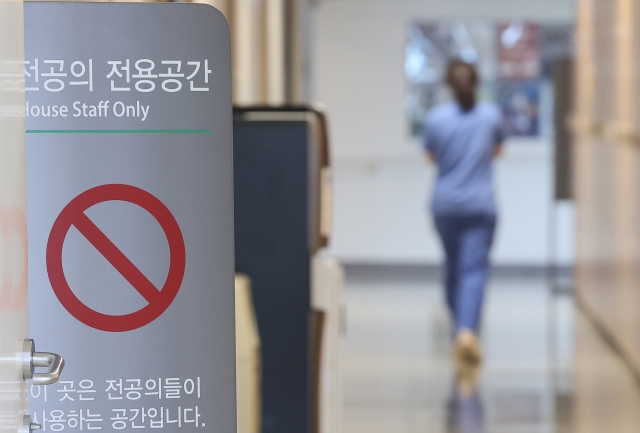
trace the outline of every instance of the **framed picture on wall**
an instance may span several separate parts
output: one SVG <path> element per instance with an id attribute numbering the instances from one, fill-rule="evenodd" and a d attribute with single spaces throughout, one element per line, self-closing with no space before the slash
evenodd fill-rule
<path id="1" fill-rule="evenodd" d="M 540 33 L 540 27 L 535 23 L 519 21 L 511 21 L 498 24 L 498 52 L 499 78 L 508 80 L 521 79 L 539 79 L 541 72 Z"/>
<path id="2" fill-rule="evenodd" d="M 551 66 L 558 59 L 572 58 L 574 54 L 573 25 L 560 23 L 540 23 L 528 21 L 516 21 L 498 22 L 489 20 L 463 21 L 436 20 L 411 23 L 407 28 L 404 70 L 406 79 L 405 110 L 411 135 L 418 137 L 422 134 L 424 120 L 430 110 L 437 105 L 451 99 L 452 95 L 443 81 L 447 66 L 451 59 L 458 59 L 477 65 L 482 84 L 478 90 L 478 100 L 496 102 L 503 109 L 508 136 L 531 137 L 548 134 L 550 129 L 543 125 L 550 124 L 553 116 L 553 103 L 544 103 L 553 100 L 553 87 L 551 83 Z"/>
<path id="3" fill-rule="evenodd" d="M 467 62 L 477 64 L 479 72 L 485 84 L 480 92 L 482 99 L 491 93 L 492 84 L 495 80 L 497 68 L 496 59 L 496 28 L 493 23 L 484 21 L 465 22 L 461 21 L 447 22 L 434 21 L 413 23 L 408 27 L 404 69 L 407 85 L 407 91 L 405 97 L 405 108 L 410 124 L 412 135 L 416 136 L 421 133 L 425 116 L 431 108 L 450 99 L 452 95 L 442 81 L 448 64 L 452 58 L 460 58 Z"/>
<path id="4" fill-rule="evenodd" d="M 540 83 L 537 81 L 514 81 L 498 83 L 496 87 L 496 101 L 502 109 L 504 119 L 505 131 L 507 136 L 538 136 L 540 129 L 539 109 L 540 107 Z"/>

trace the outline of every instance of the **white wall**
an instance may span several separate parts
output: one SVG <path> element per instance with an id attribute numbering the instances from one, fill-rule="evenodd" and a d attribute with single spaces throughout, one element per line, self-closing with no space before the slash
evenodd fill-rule
<path id="1" fill-rule="evenodd" d="M 530 19 L 558 22 L 571 22 L 575 18 L 572 0 L 326 0 L 319 3 L 314 10 L 312 64 L 313 99 L 325 105 L 329 115 L 335 177 L 336 202 L 333 241 L 327 254 L 344 261 L 361 262 L 434 263 L 440 260 L 440 246 L 424 212 L 434 173 L 433 167 L 425 166 L 418 143 L 409 136 L 403 104 L 405 85 L 403 67 L 406 26 L 413 21 L 439 18 L 448 19 Z M 506 155 L 497 165 L 496 176 L 501 213 L 494 259 L 495 264 L 544 265 L 548 263 L 552 247 L 560 249 L 563 262 L 572 262 L 572 228 L 571 209 L 562 208 L 561 246 L 549 244 L 549 235 L 552 195 L 552 151 L 550 138 L 508 141 Z"/>
<path id="2" fill-rule="evenodd" d="M 25 93 L 20 91 L 24 53 L 23 5 L 21 0 L 0 0 L 0 115 L 0 282 L 0 396 L 0 431 L 16 433 L 23 422 L 23 414 L 28 413 L 28 383 L 22 379 L 21 365 L 15 360 L 16 351 L 21 349 L 21 341 L 29 336 L 28 320 L 26 189 L 26 167 L 25 118 L 14 115 L 21 112 L 25 103 Z"/>

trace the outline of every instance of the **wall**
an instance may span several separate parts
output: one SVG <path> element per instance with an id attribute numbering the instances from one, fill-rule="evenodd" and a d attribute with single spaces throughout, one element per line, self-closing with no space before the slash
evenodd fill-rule
<path id="1" fill-rule="evenodd" d="M 575 129 L 576 141 L 576 161 L 575 174 L 578 245 L 577 253 L 577 281 L 579 300 L 586 311 L 633 368 L 640 379 L 640 225 L 640 122 L 640 88 L 637 83 L 640 76 L 639 40 L 640 6 L 636 0 L 579 0 L 578 38 L 579 46 L 576 74 L 577 94 Z"/>
<path id="2" fill-rule="evenodd" d="M 324 103 L 329 114 L 335 175 L 336 206 L 332 246 L 327 253 L 344 261 L 430 264 L 440 261 L 440 247 L 424 211 L 435 170 L 425 164 L 417 142 L 409 136 L 403 106 L 405 85 L 403 67 L 406 26 L 414 20 L 443 19 L 507 19 L 518 18 L 570 23 L 574 18 L 573 2 L 569 0 L 539 0 L 534 2 L 517 0 L 324 0 L 316 6 L 313 15 L 312 84 L 313 99 Z M 506 155 L 497 165 L 498 196 L 502 212 L 493 263 L 507 265 L 547 265 L 552 254 L 566 264 L 572 263 L 572 205 L 564 204 L 557 208 L 551 206 L 552 182 L 552 157 L 551 138 L 508 141 Z M 557 213 L 559 242 L 549 243 L 550 222 Z"/>
<path id="3" fill-rule="evenodd" d="M 23 4 L 21 0 L 0 0 L 0 279 L 0 363 L 0 430 L 7 433 L 17 433 L 23 424 L 23 414 L 28 413 L 29 384 L 23 378 L 20 364 L 16 360 L 17 353 L 22 350 L 22 340 L 28 337 L 27 272 L 26 180 L 25 118 L 20 116 L 25 103 L 24 91 L 19 90 L 25 86 L 21 80 L 24 54 Z"/>

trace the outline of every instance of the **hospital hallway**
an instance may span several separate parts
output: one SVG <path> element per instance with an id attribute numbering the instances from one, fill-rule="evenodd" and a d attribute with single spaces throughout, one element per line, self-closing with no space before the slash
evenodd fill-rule
<path id="1" fill-rule="evenodd" d="M 592 324 L 577 307 L 572 294 L 566 290 L 552 290 L 544 275 L 524 276 L 494 275 L 488 290 L 481 333 L 485 358 L 476 391 L 465 385 L 456 386 L 450 354 L 448 313 L 444 307 L 439 278 L 424 271 L 391 267 L 347 266 L 345 292 L 346 318 L 346 336 L 343 355 L 344 377 L 344 433 L 498 433 L 541 432 L 574 433 L 601 432 L 630 433 L 640 431 L 640 387 L 629 369 L 605 342 Z"/>

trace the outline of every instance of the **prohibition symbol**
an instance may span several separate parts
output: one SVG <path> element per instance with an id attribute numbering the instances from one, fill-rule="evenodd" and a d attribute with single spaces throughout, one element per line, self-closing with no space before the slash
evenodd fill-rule
<path id="1" fill-rule="evenodd" d="M 48 241 L 46 253 L 47 270 L 52 287 L 58 299 L 68 312 L 81 322 L 96 329 L 112 332 L 122 332 L 137 329 L 150 323 L 159 317 L 171 305 L 179 290 L 184 277 L 186 257 L 184 240 L 177 221 L 166 206 L 157 198 L 148 192 L 133 186 L 121 184 L 108 184 L 95 187 L 82 193 L 72 200 L 62 211 L 53 225 Z M 75 227 L 147 301 L 148 305 L 133 313 L 122 315 L 107 315 L 94 310 L 85 305 L 72 291 L 65 276 L 62 261 L 62 252 L 65 239 L 71 226 Z M 146 210 L 158 221 L 168 240 L 170 256 L 169 272 L 164 286 L 159 290 L 149 280 L 109 238 L 86 216 L 85 211 L 96 204 L 108 201 L 123 201 L 135 204 Z"/>

